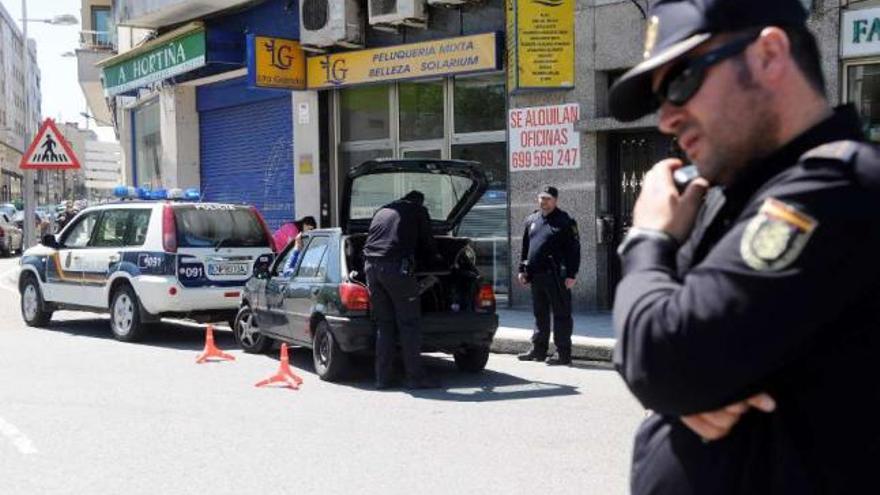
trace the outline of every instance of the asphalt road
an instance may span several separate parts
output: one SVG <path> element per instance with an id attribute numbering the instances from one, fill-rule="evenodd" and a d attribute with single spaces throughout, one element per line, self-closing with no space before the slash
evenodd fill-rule
<path id="1" fill-rule="evenodd" d="M 112 340 L 105 316 L 79 313 L 57 313 L 49 329 L 30 329 L 21 322 L 18 296 L 7 276 L 18 262 L 0 259 L 0 494 L 244 494 L 255 493 L 342 494 L 403 493 L 434 494 L 626 494 L 632 437 L 643 412 L 613 370 L 602 364 L 582 363 L 570 368 L 551 368 L 541 363 L 521 363 L 511 356 L 493 355 L 484 374 L 468 375 L 457 372 L 451 360 L 440 355 L 426 357 L 430 369 L 444 381 L 444 390 L 373 392 L 369 362 L 360 363 L 357 375 L 347 384 L 324 383 L 314 376 L 309 350 L 294 349 L 291 363 L 305 381 L 300 390 L 254 387 L 255 383 L 277 371 L 277 355 L 248 355 L 235 348 L 230 332 L 217 332 L 217 344 L 237 357 L 235 362 L 194 364 L 205 340 L 202 329 L 166 323 L 139 345 Z"/>

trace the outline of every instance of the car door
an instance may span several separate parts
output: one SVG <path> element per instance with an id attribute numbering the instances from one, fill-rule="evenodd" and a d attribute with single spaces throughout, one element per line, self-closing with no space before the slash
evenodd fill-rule
<path id="1" fill-rule="evenodd" d="M 292 279 L 287 285 L 283 301 L 284 311 L 290 324 L 288 328 L 288 334 L 292 340 L 305 344 L 311 344 L 311 339 L 309 326 L 315 306 L 319 303 L 318 299 L 327 281 L 327 271 L 330 249 L 331 238 L 326 235 L 313 235 L 308 246 L 304 252 Z"/>
<path id="2" fill-rule="evenodd" d="M 82 288 L 84 256 L 101 213 L 99 210 L 85 213 L 77 218 L 75 223 L 63 232 L 59 241 L 59 246 L 48 262 L 44 297 L 50 301 L 70 304 L 85 305 L 81 293 Z"/>
<path id="3" fill-rule="evenodd" d="M 296 265 L 289 267 L 294 256 L 298 256 L 291 244 L 287 251 L 282 253 L 279 260 L 275 263 L 270 274 L 270 278 L 266 281 L 262 300 L 257 302 L 256 312 L 259 325 L 263 333 L 275 335 L 287 340 L 291 337 L 287 330 L 289 323 L 283 311 L 283 303 L 284 293 Z M 307 246 L 307 240 L 303 239 L 303 244 Z"/>
<path id="4" fill-rule="evenodd" d="M 109 303 L 104 296 L 104 289 L 108 280 L 111 266 L 120 261 L 121 252 L 125 247 L 132 223 L 133 215 L 137 210 L 127 209 L 107 209 L 101 214 L 87 249 L 82 251 L 82 291 L 81 296 L 83 304 L 93 307 L 107 308 Z"/>

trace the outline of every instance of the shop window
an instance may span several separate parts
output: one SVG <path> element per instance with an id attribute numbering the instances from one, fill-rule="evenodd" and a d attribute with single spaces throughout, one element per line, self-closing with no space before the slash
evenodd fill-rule
<path id="1" fill-rule="evenodd" d="M 454 112 L 455 134 L 505 130 L 506 120 L 506 93 L 503 75 L 492 75 L 477 77 L 454 78 Z"/>
<path id="2" fill-rule="evenodd" d="M 161 187 L 163 184 L 161 170 L 162 145 L 160 131 L 160 110 L 158 100 L 154 99 L 134 111 L 135 180 L 138 186 Z"/>
<path id="3" fill-rule="evenodd" d="M 378 85 L 344 89 L 340 91 L 341 135 L 342 141 L 356 141 L 386 139 L 390 138 L 389 85 Z"/>
<path id="4" fill-rule="evenodd" d="M 367 161 L 379 158 L 389 158 L 393 156 L 392 150 L 388 149 L 370 149 L 368 150 L 361 150 L 345 151 L 341 153 L 342 173 L 345 174 L 353 168 Z"/>
<path id="5" fill-rule="evenodd" d="M 506 144 L 502 142 L 452 145 L 452 158 L 475 161 L 480 163 L 489 183 L 489 187 L 480 200 L 462 221 L 456 235 L 471 238 L 477 257 L 477 265 L 484 277 L 492 282 L 497 293 L 508 293 L 510 287 L 507 194 L 507 171 Z"/>
<path id="6" fill-rule="evenodd" d="M 436 139 L 442 139 L 444 132 L 444 101 L 443 80 L 413 83 L 403 83 L 399 84 L 400 136 L 400 141 L 410 141 Z"/>
<path id="7" fill-rule="evenodd" d="M 880 142 L 880 64 L 866 64 L 864 65 L 856 65 L 847 67 L 847 95 L 848 101 L 854 103 L 861 118 L 863 130 L 872 141 Z"/>

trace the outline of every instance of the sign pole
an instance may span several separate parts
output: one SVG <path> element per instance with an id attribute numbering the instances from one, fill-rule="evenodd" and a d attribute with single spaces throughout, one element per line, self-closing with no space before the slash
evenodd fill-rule
<path id="1" fill-rule="evenodd" d="M 35 226 L 34 221 L 35 212 L 34 175 L 32 170 L 26 168 L 23 172 L 24 178 L 24 194 L 23 249 L 28 248 L 36 244 Z M 27 0 L 22 0 L 22 30 L 23 34 L 22 53 L 22 64 L 24 76 L 24 112 L 25 116 L 24 123 L 25 138 L 23 142 L 27 144 L 30 140 L 30 82 L 27 31 Z"/>

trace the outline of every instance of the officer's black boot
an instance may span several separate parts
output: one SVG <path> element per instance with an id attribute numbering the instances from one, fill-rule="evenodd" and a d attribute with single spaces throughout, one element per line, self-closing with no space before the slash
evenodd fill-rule
<path id="1" fill-rule="evenodd" d="M 551 366 L 560 366 L 564 365 L 566 366 L 571 365 L 571 350 L 559 350 L 558 348 L 556 355 L 551 357 L 546 360 L 546 363 Z"/>
<path id="2" fill-rule="evenodd" d="M 521 354 L 517 356 L 520 361 L 543 361 L 546 359 L 547 355 L 546 351 L 540 349 L 532 348 L 529 352 Z"/>

